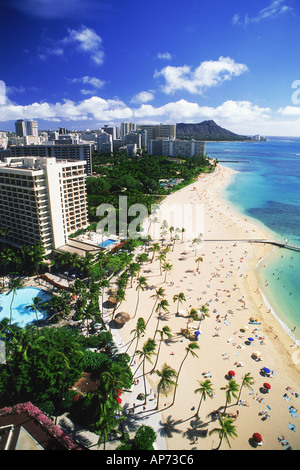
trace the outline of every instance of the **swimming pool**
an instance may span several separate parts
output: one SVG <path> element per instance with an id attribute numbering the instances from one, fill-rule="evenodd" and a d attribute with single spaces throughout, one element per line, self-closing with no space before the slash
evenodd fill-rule
<path id="1" fill-rule="evenodd" d="M 106 247 L 114 243 L 115 243 L 116 240 L 110 239 L 108 239 L 103 242 L 99 244 L 99 246 L 104 247 Z"/>
<path id="2" fill-rule="evenodd" d="M 38 288 L 32 287 L 26 287 L 21 289 L 17 290 L 14 297 L 12 307 L 12 323 L 17 323 L 19 327 L 23 327 L 28 324 L 36 320 L 36 312 L 32 309 L 26 309 L 26 306 L 33 304 L 34 297 L 39 297 L 42 301 L 46 301 L 52 296 L 44 290 Z M 12 300 L 13 294 L 12 292 L 8 294 L 5 293 L 0 295 L 0 321 L 4 318 L 10 319 L 10 308 Z M 37 312 L 38 319 L 45 319 L 43 312 Z"/>

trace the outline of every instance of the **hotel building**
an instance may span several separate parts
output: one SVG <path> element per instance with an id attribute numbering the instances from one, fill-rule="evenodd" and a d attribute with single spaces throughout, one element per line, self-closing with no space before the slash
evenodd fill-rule
<path id="1" fill-rule="evenodd" d="M 94 145 L 91 143 L 70 143 L 69 137 L 66 137 L 65 142 L 59 141 L 49 141 L 42 144 L 22 145 L 12 145 L 6 150 L 0 151 L 0 158 L 11 157 L 24 157 L 28 156 L 43 157 L 53 157 L 57 159 L 57 161 L 69 159 L 80 162 L 85 160 L 85 170 L 87 175 L 92 175 L 92 153 L 94 150 Z"/>
<path id="2" fill-rule="evenodd" d="M 0 214 L 1 226 L 9 228 L 9 232 L 6 236 L 6 241 L 16 246 L 32 245 L 40 241 L 48 255 L 53 249 L 61 247 L 67 243 L 69 235 L 81 228 L 86 228 L 88 224 L 88 213 L 87 209 L 84 161 L 74 162 L 57 162 L 55 158 L 31 157 L 24 157 L 20 158 L 6 158 L 4 162 L 0 162 Z"/>
<path id="3" fill-rule="evenodd" d="M 206 152 L 206 143 L 202 141 L 190 140 L 161 139 L 154 140 L 150 140 L 148 144 L 148 155 L 160 155 L 174 157 L 179 157 L 181 156 L 186 157 L 201 156 L 205 156 Z"/>

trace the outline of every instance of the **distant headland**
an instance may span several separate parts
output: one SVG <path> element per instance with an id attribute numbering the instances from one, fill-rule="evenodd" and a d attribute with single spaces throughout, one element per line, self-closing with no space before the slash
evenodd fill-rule
<path id="1" fill-rule="evenodd" d="M 176 135 L 177 139 L 192 139 L 208 141 L 246 141 L 253 140 L 257 141 L 266 140 L 266 137 L 256 136 L 250 136 L 240 135 L 232 132 L 218 125 L 212 120 L 207 120 L 200 123 L 176 123 Z"/>

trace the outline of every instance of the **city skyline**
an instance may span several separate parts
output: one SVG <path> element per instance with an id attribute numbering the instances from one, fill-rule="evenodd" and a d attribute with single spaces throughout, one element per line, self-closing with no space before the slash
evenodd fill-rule
<path id="1" fill-rule="evenodd" d="M 62 2 L 46 0 L 0 0 L 0 12 L 2 20 L 1 43 L 2 72 L 0 76 L 0 131 L 14 131 L 16 119 L 38 120 L 39 129 L 56 129 L 63 126 L 71 130 L 97 129 L 107 124 L 119 126 L 124 121 L 142 124 L 197 122 L 212 119 L 219 125 L 239 134 L 254 135 L 300 136 L 300 68 L 297 52 L 300 36 L 300 8 L 295 0 L 258 0 L 241 2 L 234 0 L 226 3 L 216 0 L 209 3 L 195 0 L 188 0 L 183 4 L 176 1 L 152 2 L 146 5 L 135 0 L 125 3 L 121 1 L 69 0 Z"/>

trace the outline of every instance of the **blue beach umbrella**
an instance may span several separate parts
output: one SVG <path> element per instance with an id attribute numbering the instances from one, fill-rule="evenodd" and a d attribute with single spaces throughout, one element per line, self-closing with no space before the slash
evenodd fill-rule
<path id="1" fill-rule="evenodd" d="M 248 341 L 253 342 L 254 340 L 251 336 L 250 338 L 249 336 Z"/>
<path id="2" fill-rule="evenodd" d="M 262 369 L 266 374 L 267 372 L 267 374 L 271 372 L 269 368 L 265 367 Z"/>

